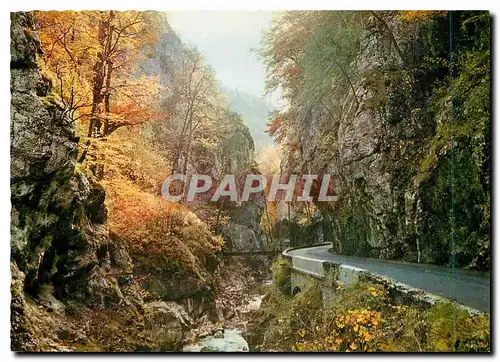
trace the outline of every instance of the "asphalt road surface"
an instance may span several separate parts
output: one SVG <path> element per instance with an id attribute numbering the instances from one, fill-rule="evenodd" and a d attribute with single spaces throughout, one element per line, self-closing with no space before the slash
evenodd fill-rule
<path id="1" fill-rule="evenodd" d="M 485 312 L 490 312 L 490 274 L 486 272 L 481 272 L 457 269 L 454 276 L 451 268 L 426 264 L 418 264 L 367 258 L 356 257 L 334 254 L 328 251 L 329 245 L 292 250 L 288 252 L 290 256 L 302 256 L 319 260 L 324 260 L 356 267 L 388 277 L 394 280 L 425 291 L 454 300 L 461 304 Z"/>

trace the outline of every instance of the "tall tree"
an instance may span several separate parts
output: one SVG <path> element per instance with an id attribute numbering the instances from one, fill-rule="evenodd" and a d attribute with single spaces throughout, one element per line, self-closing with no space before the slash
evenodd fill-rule
<path id="1" fill-rule="evenodd" d="M 65 108 L 65 113 L 74 120 L 81 119 L 88 120 L 87 151 L 93 139 L 104 139 L 118 128 L 142 123 L 150 120 L 155 116 L 151 106 L 152 100 L 158 93 L 158 82 L 151 78 L 141 77 L 135 74 L 140 57 L 150 53 L 163 26 L 164 16 L 156 12 L 124 11 L 126 12 L 111 11 L 59 12 L 37 12 L 36 16 L 42 47 L 46 50 L 43 56 L 43 64 L 46 74 L 57 77 L 56 89 Z M 85 159 L 86 151 L 81 159 Z"/>

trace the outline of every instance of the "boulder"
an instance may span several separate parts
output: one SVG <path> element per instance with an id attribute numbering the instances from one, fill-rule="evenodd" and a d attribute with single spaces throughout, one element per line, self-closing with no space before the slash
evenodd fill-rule
<path id="1" fill-rule="evenodd" d="M 191 328 L 193 323 L 187 314 L 181 306 L 173 302 L 156 301 L 145 304 L 144 308 L 145 324 L 152 340 L 157 349 L 164 351 L 175 351 L 181 349 L 185 332 Z"/>
<path id="2" fill-rule="evenodd" d="M 120 304 L 124 298 L 124 297 L 115 278 L 106 274 L 105 270 L 101 268 L 96 268 L 91 274 L 87 283 L 88 293 L 87 305 L 103 309 L 113 305 L 115 306 Z"/>

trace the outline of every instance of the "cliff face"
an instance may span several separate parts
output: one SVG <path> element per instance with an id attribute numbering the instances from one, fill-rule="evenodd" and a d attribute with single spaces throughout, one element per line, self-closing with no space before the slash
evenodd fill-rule
<path id="1" fill-rule="evenodd" d="M 263 99 L 247 93 L 223 87 L 222 88 L 223 93 L 227 96 L 229 103 L 229 107 L 232 111 L 240 113 L 245 123 L 250 129 L 255 143 L 255 147 L 257 151 L 273 144 L 272 138 L 266 133 L 266 123 L 269 118 L 269 115 L 273 107 Z"/>
<path id="2" fill-rule="evenodd" d="M 106 223 L 105 194 L 102 187 L 75 170 L 78 140 L 75 136 L 74 125 L 64 116 L 62 107 L 51 93 L 51 84 L 40 75 L 35 57 L 40 51 L 40 45 L 33 28 L 31 15 L 26 13 L 11 13 L 11 204 L 11 261 L 13 294 L 12 307 L 12 345 L 14 349 L 29 349 L 29 343 L 37 343 L 18 331 L 28 329 L 25 311 L 26 298 L 48 299 L 57 304 L 55 298 L 67 298 L 93 306 L 104 306 L 121 298 L 121 293 L 114 278 L 105 275 L 104 269 L 108 270 L 113 266 L 125 267 L 130 263 L 126 250 L 114 247 L 109 240 Z"/>
<path id="3" fill-rule="evenodd" d="M 67 119 L 49 80 L 45 78 L 38 68 L 37 56 L 41 51 L 37 35 L 33 30 L 32 13 L 11 13 L 11 274 L 11 348 L 16 351 L 97 351 L 180 350 L 188 331 L 199 319 L 215 319 L 225 309 L 215 301 L 216 285 L 221 282 L 216 273 L 217 265 L 215 239 L 206 226 L 193 212 L 181 207 L 170 215 L 158 214 L 158 218 L 167 217 L 173 221 L 169 224 L 171 235 L 157 234 L 156 240 L 161 248 L 137 248 L 138 241 L 108 229 L 108 212 L 104 204 L 106 193 L 104 188 L 77 164 L 78 139 L 75 135 L 75 125 Z"/>
<path id="4" fill-rule="evenodd" d="M 451 145 L 450 118 L 450 80 L 448 67 L 429 67 L 426 63 L 430 57 L 450 59 L 446 17 L 421 26 L 405 24 L 395 16 L 386 18 L 395 39 L 391 41 L 381 35 L 380 26 L 373 16 L 369 19 L 355 64 L 357 76 L 353 85 L 354 92 L 349 91 L 340 98 L 332 92 L 330 104 L 343 110 L 334 118 L 314 101 L 301 101 L 297 113 L 297 128 L 288 139 L 299 139 L 300 149 L 288 149 L 282 167 L 290 172 L 328 172 L 335 177 L 335 190 L 340 200 L 334 207 L 317 204 L 322 213 L 325 240 L 331 240 L 336 251 L 342 253 L 441 264 L 449 264 L 451 252 L 451 181 L 454 183 L 454 196 L 457 264 L 488 269 L 489 257 L 489 105 L 489 45 L 476 40 L 489 35 L 486 15 L 485 31 L 464 27 L 455 34 L 457 45 L 456 59 L 465 58 L 455 63 L 455 137 L 453 151 Z M 455 16 L 456 30 L 468 15 L 461 13 Z M 482 65 L 482 72 L 471 71 L 470 67 L 475 61 Z M 484 52 L 472 61 L 472 51 L 477 53 Z"/>
<path id="5" fill-rule="evenodd" d="M 37 67 L 35 55 L 40 50 L 36 34 L 31 31 L 31 18 L 26 14 L 14 13 L 12 17 L 11 72 L 11 144 L 12 260 L 26 276 L 26 289 L 34 293 L 38 292 L 40 285 L 46 283 L 58 285 L 62 294 L 69 288 L 72 280 L 77 280 L 81 270 L 89 270 L 98 264 L 97 250 L 106 239 L 105 230 L 99 230 L 105 221 L 104 196 L 103 190 L 75 171 L 75 159 L 77 152 L 77 142 L 72 124 L 63 115 L 62 109 L 50 94 L 50 84 L 41 77 Z"/>
<path id="6" fill-rule="evenodd" d="M 142 299 L 143 291 L 138 284 L 130 284 L 133 266 L 125 245 L 115 238 L 110 238 L 107 225 L 107 211 L 104 205 L 106 195 L 102 186 L 75 169 L 78 140 L 75 136 L 74 126 L 64 115 L 63 109 L 51 92 L 51 84 L 40 75 L 35 55 L 40 52 L 40 44 L 33 30 L 32 16 L 28 13 L 11 13 L 11 26 L 11 241 L 12 300 L 11 305 L 11 345 L 13 350 L 22 351 L 74 350 L 76 345 L 86 346 L 83 350 L 133 350 L 144 344 L 152 348 L 176 349 L 181 345 L 183 333 L 189 326 L 189 319 L 180 306 L 159 301 L 147 303 Z M 169 326 L 169 331 L 152 340 L 147 333 L 161 322 Z M 105 326 L 114 323 L 121 326 L 121 332 L 108 331 Z M 197 280 L 194 286 L 185 287 L 193 294 L 201 287 Z M 131 328 L 130 318 L 139 318 L 144 322 Z M 95 339 L 99 340 L 98 346 L 93 346 Z M 113 311 L 120 304 L 120 311 Z M 88 321 L 81 325 L 81 319 Z"/>

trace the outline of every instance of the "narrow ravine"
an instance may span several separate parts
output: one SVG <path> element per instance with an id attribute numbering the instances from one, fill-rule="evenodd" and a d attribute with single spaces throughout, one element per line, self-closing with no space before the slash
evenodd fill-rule
<path id="1" fill-rule="evenodd" d="M 10 92 L 10 338 L 11 350 L 17 352 L 383 352 L 490 352 L 491 272 L 491 14 L 487 11 L 362 11 L 198 12 L 120 11 L 109 9 L 88 11 L 22 11 L 10 13 Z"/>
<path id="2" fill-rule="evenodd" d="M 234 316 L 230 319 L 226 320 L 223 324 L 216 324 L 215 330 L 212 323 L 208 322 L 198 327 L 189 338 L 190 338 L 184 346 L 182 350 L 185 352 L 246 352 L 250 351 L 250 346 L 244 337 L 247 332 L 247 325 L 250 320 L 250 313 L 258 310 L 265 295 L 251 292 L 247 294 L 239 301 L 239 305 L 234 310 Z M 265 280 L 259 285 L 267 285 L 271 284 L 271 280 Z"/>

